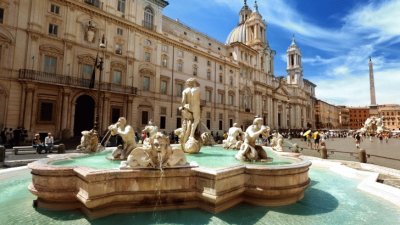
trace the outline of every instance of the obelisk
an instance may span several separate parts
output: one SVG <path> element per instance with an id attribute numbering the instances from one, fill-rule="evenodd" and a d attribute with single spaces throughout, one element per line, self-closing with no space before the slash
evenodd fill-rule
<path id="1" fill-rule="evenodd" d="M 370 107 L 370 116 L 378 116 L 378 107 L 376 103 L 376 99 L 375 90 L 374 80 L 373 65 L 371 57 L 369 59 L 369 70 L 370 88 L 370 96 L 371 100 Z"/>

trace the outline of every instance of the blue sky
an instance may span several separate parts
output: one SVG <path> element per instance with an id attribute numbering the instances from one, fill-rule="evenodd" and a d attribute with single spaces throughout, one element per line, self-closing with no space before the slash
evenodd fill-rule
<path id="1" fill-rule="evenodd" d="M 304 77 L 317 85 L 316 94 L 318 98 L 336 105 L 361 106 L 370 105 L 369 86 L 368 59 L 371 55 L 374 64 L 375 84 L 377 104 L 400 104 L 400 0 L 258 0 L 259 11 L 268 24 L 267 37 L 272 49 L 276 50 L 277 54 L 275 60 L 275 76 L 281 76 L 286 74 L 286 51 L 294 33 L 298 45 L 302 50 Z M 164 9 L 164 14 L 174 19 L 178 19 L 183 23 L 224 43 L 229 33 L 238 23 L 238 14 L 243 4 L 243 0 L 169 0 L 170 5 Z M 247 4 L 254 10 L 254 0 L 248 0 Z"/>

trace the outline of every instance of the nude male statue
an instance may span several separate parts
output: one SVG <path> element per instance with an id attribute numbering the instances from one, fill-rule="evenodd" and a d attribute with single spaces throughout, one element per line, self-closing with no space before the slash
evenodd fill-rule
<path id="1" fill-rule="evenodd" d="M 187 88 L 183 90 L 182 95 L 182 106 L 178 108 L 182 111 L 186 110 L 192 114 L 192 120 L 189 138 L 194 138 L 195 131 L 200 121 L 200 94 L 199 85 L 196 80 L 195 78 L 191 78 L 186 81 L 186 84 Z"/>
<path id="2" fill-rule="evenodd" d="M 117 122 L 117 123 L 111 125 L 107 128 L 111 131 L 111 135 L 120 135 L 123 141 L 123 145 L 121 150 L 121 148 L 117 148 L 112 154 L 114 158 L 126 159 L 130 153 L 136 146 L 135 138 L 135 134 L 134 130 L 130 125 L 126 125 L 126 120 L 124 117 L 120 117 Z"/>

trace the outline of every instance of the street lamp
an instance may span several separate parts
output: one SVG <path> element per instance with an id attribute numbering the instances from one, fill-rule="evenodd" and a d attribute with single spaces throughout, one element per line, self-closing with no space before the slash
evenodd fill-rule
<path id="1" fill-rule="evenodd" d="M 103 57 L 100 57 L 97 65 L 95 65 L 99 70 L 100 71 L 99 76 L 98 86 L 97 95 L 97 107 L 95 119 L 94 124 L 94 128 L 92 129 L 96 130 L 100 135 L 100 125 L 99 127 L 100 121 L 100 100 L 101 86 L 103 67 Z M 105 49 L 106 47 L 106 43 L 104 33 L 100 41 L 97 55 L 97 57 L 100 49 Z M 96 57 L 96 61 L 97 63 L 97 59 Z"/>

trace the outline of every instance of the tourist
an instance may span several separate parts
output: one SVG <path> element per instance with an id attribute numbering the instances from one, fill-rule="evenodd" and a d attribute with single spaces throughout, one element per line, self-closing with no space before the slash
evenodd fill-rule
<path id="1" fill-rule="evenodd" d="M 315 133 L 314 131 L 313 137 L 314 135 L 313 139 L 314 137 L 314 148 L 317 149 L 319 148 L 320 136 L 319 132 L 317 130 Z"/>
<path id="2" fill-rule="evenodd" d="M 49 131 L 48 136 L 45 137 L 45 152 L 48 153 L 48 152 L 52 153 L 53 148 L 54 144 L 54 139 L 51 133 Z"/>
<path id="3" fill-rule="evenodd" d="M 360 143 L 361 137 L 359 133 L 356 133 L 354 137 L 355 139 L 356 144 L 356 148 L 359 149 L 360 147 Z"/>
<path id="4" fill-rule="evenodd" d="M 5 145 L 7 141 L 6 134 L 7 128 L 5 128 L 1 131 L 0 136 L 1 140 L 1 144 Z"/>
<path id="5" fill-rule="evenodd" d="M 147 137 L 147 133 L 144 131 L 142 131 L 141 136 L 142 144 Z"/>
<path id="6" fill-rule="evenodd" d="M 40 140 L 40 136 L 38 133 L 34 135 L 34 139 L 32 141 L 32 147 L 35 148 L 37 153 L 40 154 L 42 153 L 42 151 L 44 148 L 42 141 Z"/>
<path id="7" fill-rule="evenodd" d="M 6 144 L 8 144 L 11 148 L 13 144 L 13 142 L 12 144 L 13 140 L 13 129 L 11 128 L 9 128 L 7 132 L 6 130 Z"/>
<path id="8" fill-rule="evenodd" d="M 383 138 L 382 134 L 380 134 L 378 135 L 379 139 L 379 142 L 382 143 L 383 143 Z"/>

